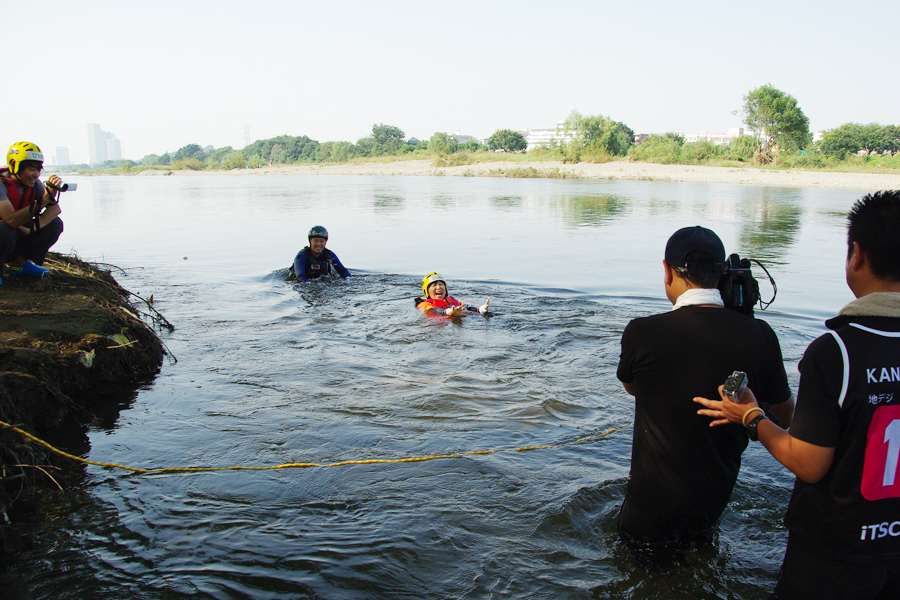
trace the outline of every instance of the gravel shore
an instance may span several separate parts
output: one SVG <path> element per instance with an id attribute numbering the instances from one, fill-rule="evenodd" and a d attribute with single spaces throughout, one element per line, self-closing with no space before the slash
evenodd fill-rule
<path id="1" fill-rule="evenodd" d="M 537 171 L 533 175 L 539 177 L 567 177 L 590 180 L 631 180 L 677 182 L 740 184 L 777 187 L 814 187 L 863 190 L 900 189 L 900 174 L 846 173 L 779 170 L 735 167 L 720 167 L 660 164 L 619 161 L 602 164 L 568 164 L 553 161 L 535 162 L 491 162 L 451 167 L 435 167 L 432 160 L 411 160 L 380 163 L 346 164 L 318 166 L 297 165 L 265 167 L 257 169 L 238 169 L 230 171 L 173 171 L 172 175 L 226 175 L 233 176 L 288 175 L 358 175 L 381 176 L 458 176 L 479 177 L 504 176 L 511 171 Z M 138 175 L 165 175 L 163 171 L 143 171 Z"/>

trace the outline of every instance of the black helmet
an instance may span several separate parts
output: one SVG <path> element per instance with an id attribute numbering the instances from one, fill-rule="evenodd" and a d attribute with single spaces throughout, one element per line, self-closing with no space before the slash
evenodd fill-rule
<path id="1" fill-rule="evenodd" d="M 309 231 L 308 235 L 308 239 L 312 239 L 314 237 L 319 237 L 323 238 L 328 239 L 328 232 L 323 226 L 317 225 L 312 227 Z"/>

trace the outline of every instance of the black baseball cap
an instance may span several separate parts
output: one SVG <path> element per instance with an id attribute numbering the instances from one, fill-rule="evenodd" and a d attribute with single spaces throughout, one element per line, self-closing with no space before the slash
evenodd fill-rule
<path id="1" fill-rule="evenodd" d="M 673 234 L 668 240 L 665 251 L 665 260 L 671 267 L 688 267 L 687 256 L 693 252 L 705 252 L 712 257 L 713 265 L 706 261 L 690 266 L 705 267 L 713 266 L 715 270 L 723 270 L 725 262 L 725 250 L 722 241 L 712 230 L 699 226 L 681 228 Z"/>

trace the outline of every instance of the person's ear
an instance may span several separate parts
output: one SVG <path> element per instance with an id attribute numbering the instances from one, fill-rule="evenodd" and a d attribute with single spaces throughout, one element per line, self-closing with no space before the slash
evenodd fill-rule
<path id="1" fill-rule="evenodd" d="M 666 287 L 670 287 L 672 285 L 674 278 L 674 272 L 671 266 L 663 259 L 664 273 L 664 283 Z"/>
<path id="2" fill-rule="evenodd" d="M 847 265 L 851 271 L 858 271 L 865 265 L 867 258 L 865 254 L 861 249 L 858 242 L 853 242 L 853 246 L 849 258 L 848 256 Z"/>

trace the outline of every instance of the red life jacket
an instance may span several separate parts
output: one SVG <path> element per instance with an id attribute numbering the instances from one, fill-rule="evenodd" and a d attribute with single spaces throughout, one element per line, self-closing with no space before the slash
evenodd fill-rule
<path id="1" fill-rule="evenodd" d="M 36 186 L 25 188 L 24 194 L 20 194 L 16 181 L 9 176 L 8 170 L 3 170 L 0 174 L 0 178 L 6 188 L 7 197 L 13 206 L 14 210 L 17 211 L 34 203 L 34 199 Z"/>
<path id="2" fill-rule="evenodd" d="M 432 308 L 437 308 L 442 309 L 451 306 L 460 306 L 462 303 L 451 297 L 447 296 L 445 299 L 429 298 L 418 304 L 417 307 L 422 310 L 428 310 Z"/>

